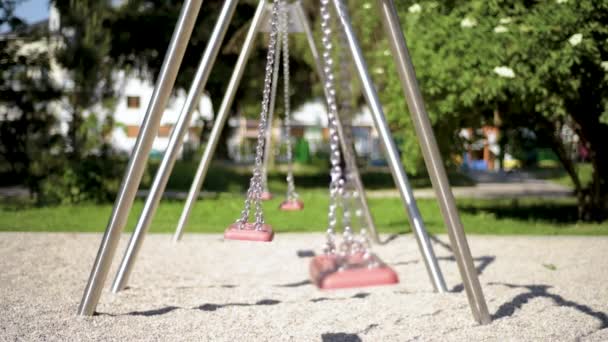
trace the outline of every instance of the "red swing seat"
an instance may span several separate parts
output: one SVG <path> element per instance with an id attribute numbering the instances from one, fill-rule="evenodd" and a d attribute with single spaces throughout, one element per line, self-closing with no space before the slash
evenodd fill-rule
<path id="1" fill-rule="evenodd" d="M 378 265 L 374 267 L 367 267 L 368 263 L 363 258 L 363 254 L 359 253 L 345 258 L 342 258 L 334 254 L 326 254 L 317 256 L 312 259 L 310 266 L 310 275 L 313 283 L 320 289 L 331 289 L 352 288 L 395 284 L 399 282 L 398 276 L 393 269 L 382 263 L 378 257 L 374 255 L 370 256 Z M 340 266 L 345 266 L 341 269 L 340 270 Z"/>
<path id="2" fill-rule="evenodd" d="M 237 222 L 232 224 L 225 230 L 224 235 L 224 239 L 231 240 L 255 241 L 258 242 L 269 242 L 273 240 L 274 234 L 272 227 L 268 224 L 263 224 L 261 230 L 255 230 L 255 223 L 248 222 L 243 225 L 242 229 L 238 227 L 241 224 Z"/>
<path id="3" fill-rule="evenodd" d="M 298 211 L 303 210 L 304 207 L 304 203 L 300 200 L 298 199 L 294 199 L 296 200 L 286 200 L 284 201 L 280 204 L 279 209 L 283 211 Z"/>

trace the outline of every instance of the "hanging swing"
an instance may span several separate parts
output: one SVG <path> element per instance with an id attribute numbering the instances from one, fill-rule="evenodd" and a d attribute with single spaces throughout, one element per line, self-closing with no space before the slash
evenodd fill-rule
<path id="1" fill-rule="evenodd" d="M 224 239 L 267 242 L 272 241 L 274 234 L 272 227 L 264 222 L 264 216 L 261 202 L 263 189 L 262 162 L 264 151 L 265 138 L 268 124 L 268 114 L 269 110 L 274 62 L 275 64 L 277 42 L 279 14 L 279 1 L 275 0 L 272 6 L 270 39 L 268 49 L 265 71 L 262 105 L 258 130 L 256 149 L 254 170 L 246 196 L 243 209 L 239 218 L 224 231 Z M 254 216 L 255 222 L 249 222 L 250 211 L 253 203 L 255 212 Z"/>
<path id="2" fill-rule="evenodd" d="M 304 205 L 295 190 L 295 182 L 293 174 L 293 155 L 291 135 L 291 117 L 290 94 L 290 86 L 289 39 L 289 13 L 286 2 L 282 2 L 282 8 L 280 20 L 280 28 L 283 47 L 282 51 L 283 57 L 283 70 L 284 92 L 284 132 L 286 143 L 287 165 L 287 173 L 286 180 L 287 184 L 286 199 L 280 204 L 279 209 L 285 211 L 298 211 L 303 209 Z"/>
<path id="3" fill-rule="evenodd" d="M 310 275 L 313 282 L 321 289 L 333 289 L 385 285 L 398 283 L 398 277 L 396 273 L 371 251 L 367 230 L 363 225 L 365 221 L 361 217 L 361 208 L 357 208 L 358 203 L 355 199 L 358 193 L 353 190 L 352 183 L 349 179 L 349 167 L 345 173 L 340 165 L 341 155 L 339 144 L 338 123 L 338 108 L 334 81 L 331 34 L 332 30 L 330 24 L 331 14 L 328 8 L 328 0 L 321 0 L 321 20 L 324 68 L 325 80 L 324 85 L 328 108 L 328 119 L 330 146 L 330 176 L 328 224 L 323 254 L 313 258 L 310 265 Z M 342 218 L 343 236 L 340 244 L 336 244 L 336 228 L 338 224 L 338 208 L 342 206 Z M 361 226 L 358 236 L 353 235 L 353 226 L 352 213 L 354 209 L 356 222 Z"/>

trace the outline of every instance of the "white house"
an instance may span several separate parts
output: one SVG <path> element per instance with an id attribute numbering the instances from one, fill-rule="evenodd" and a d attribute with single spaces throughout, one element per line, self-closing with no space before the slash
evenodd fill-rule
<path id="1" fill-rule="evenodd" d="M 119 150 L 129 152 L 133 149 L 151 97 L 154 90 L 154 85 L 149 77 L 138 77 L 120 72 L 116 74 L 117 98 L 116 106 L 113 112 L 114 119 L 117 124 L 112 137 L 112 145 Z M 163 153 L 166 149 L 172 129 L 177 122 L 186 99 L 187 94 L 184 90 L 178 89 L 170 100 L 161 119 L 158 135 L 153 144 L 152 153 Z M 198 144 L 201 130 L 205 123 L 212 121 L 214 116 L 212 104 L 209 96 L 203 94 L 195 111 L 190 121 L 190 128 L 184 139 L 184 143 Z"/>
<path id="2" fill-rule="evenodd" d="M 304 139 L 308 144 L 311 155 L 328 149 L 328 122 L 326 106 L 323 100 L 316 99 L 305 103 L 293 111 L 290 136 L 296 139 Z M 233 118 L 229 121 L 232 131 L 227 141 L 229 154 L 234 160 L 243 161 L 252 159 L 252 155 L 257 137 L 258 123 L 257 119 Z M 357 155 L 373 159 L 382 154 L 379 148 L 378 137 L 369 108 L 363 107 L 353 115 L 352 124 L 353 139 Z M 284 126 L 280 120 L 275 120 L 272 129 L 273 140 L 280 142 L 274 145 L 276 155 L 285 137 Z"/>
<path id="3" fill-rule="evenodd" d="M 119 151 L 129 153 L 133 148 L 154 89 L 154 84 L 151 75 L 141 75 L 119 71 L 113 75 L 114 86 L 116 99 L 114 108 L 106 108 L 99 104 L 93 106 L 83 114 L 94 113 L 101 119 L 108 115 L 112 115 L 116 126 L 112 133 L 111 144 Z M 57 86 L 69 92 L 73 85 L 69 71 L 62 68 L 52 57 L 52 53 L 59 47 L 60 41 L 57 36 L 61 29 L 61 16 L 52 3 L 49 8 L 49 19 L 32 25 L 48 27 L 48 38 L 30 42 L 24 43 L 19 52 L 25 55 L 30 53 L 34 50 L 45 50 L 51 52 L 51 70 L 50 77 Z M 163 114 L 157 137 L 154 142 L 152 153 L 161 155 L 166 149 L 171 132 L 178 119 L 187 95 L 184 90 L 177 90 L 171 97 Z M 198 106 L 192 116 L 188 133 L 185 138 L 185 143 L 198 144 L 201 130 L 206 122 L 212 121 L 214 116 L 211 100 L 206 94 L 201 94 Z M 59 120 L 59 132 L 67 133 L 69 120 L 71 119 L 68 105 L 65 100 L 61 100 L 51 104 L 51 112 L 54 112 Z M 3 38 L 8 39 L 15 39 L 8 32 Z"/>

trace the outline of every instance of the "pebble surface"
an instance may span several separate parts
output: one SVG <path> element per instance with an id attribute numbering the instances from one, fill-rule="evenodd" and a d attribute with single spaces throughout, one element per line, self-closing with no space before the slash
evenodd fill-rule
<path id="1" fill-rule="evenodd" d="M 456 264 L 447 246 L 448 236 L 438 236 L 433 244 L 451 294 L 433 293 L 413 235 L 402 235 L 382 246 L 375 246 L 374 251 L 399 274 L 400 284 L 392 286 L 321 292 L 308 282 L 308 266 L 312 249 L 318 253 L 323 240 L 322 234 L 277 234 L 273 243 L 224 241 L 220 235 L 186 234 L 182 242 L 174 245 L 170 235 L 154 234 L 147 235 L 127 289 L 118 294 L 111 294 L 108 289 L 129 236 L 123 235 L 96 314 L 92 317 L 78 317 L 76 311 L 101 238 L 101 234 L 69 233 L 0 233 L 0 341 L 85 341 L 92 340 L 117 341 L 453 341 L 608 341 L 608 237 L 540 237 L 468 236 L 493 323 L 481 326 L 474 322 L 460 280 Z"/>

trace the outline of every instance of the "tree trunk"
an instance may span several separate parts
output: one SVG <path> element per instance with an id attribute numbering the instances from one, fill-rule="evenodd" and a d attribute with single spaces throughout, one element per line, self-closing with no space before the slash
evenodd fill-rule
<path id="1" fill-rule="evenodd" d="M 579 108 L 576 115 L 571 115 L 577 125 L 574 128 L 583 144 L 590 150 L 589 158 L 593 169 L 592 182 L 583 189 L 581 196 L 579 196 L 579 218 L 585 221 L 595 221 L 599 222 L 608 219 L 608 149 L 606 149 L 606 140 L 608 136 L 608 125 L 601 123 L 599 119 L 600 113 L 594 111 L 592 105 L 585 108 Z"/>
<path id="2" fill-rule="evenodd" d="M 81 160 L 82 154 L 82 144 L 85 142 L 81 138 L 82 132 L 82 128 L 84 121 L 80 110 L 75 109 L 72 114 L 72 119 L 69 125 L 68 132 L 69 145 L 71 149 L 69 152 L 69 159 L 73 161 L 77 161 Z"/>

